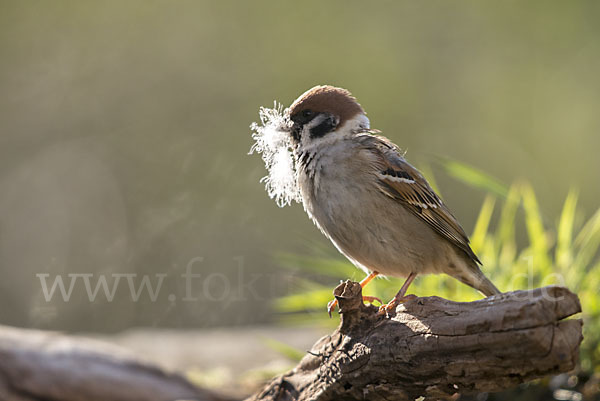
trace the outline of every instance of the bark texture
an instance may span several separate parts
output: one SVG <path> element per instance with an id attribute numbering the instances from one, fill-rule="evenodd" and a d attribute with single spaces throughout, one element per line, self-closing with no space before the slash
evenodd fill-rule
<path id="1" fill-rule="evenodd" d="M 436 297 L 416 298 L 398 306 L 395 315 L 390 318 L 377 315 L 377 307 L 363 305 L 361 288 L 358 283 L 347 281 L 336 288 L 334 293 L 340 305 L 341 323 L 334 333 L 319 340 L 294 370 L 274 379 L 248 400 L 372 400 L 413 400 L 422 396 L 427 400 L 442 399 L 457 393 L 462 394 L 499 391 L 536 378 L 568 371 L 575 367 L 582 335 L 582 321 L 577 319 L 562 320 L 581 311 L 578 297 L 565 288 L 552 286 L 526 291 L 517 291 L 467 303 L 458 303 Z"/>
<path id="2" fill-rule="evenodd" d="M 196 387 L 181 376 L 165 372 L 154 366 L 142 362 L 118 347 L 87 339 L 66 336 L 56 333 L 22 329 L 0 326 L 0 400 L 5 401 L 154 401 L 180 400 L 217 401 L 223 399 Z"/>

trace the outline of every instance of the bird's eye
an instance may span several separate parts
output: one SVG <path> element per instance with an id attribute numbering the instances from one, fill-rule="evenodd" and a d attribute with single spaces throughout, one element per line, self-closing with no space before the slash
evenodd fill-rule
<path id="1" fill-rule="evenodd" d="M 317 113 L 312 110 L 308 109 L 304 109 L 304 110 L 298 112 L 291 116 L 291 120 L 295 123 L 300 125 L 301 126 L 307 123 L 313 119 L 319 113 Z"/>

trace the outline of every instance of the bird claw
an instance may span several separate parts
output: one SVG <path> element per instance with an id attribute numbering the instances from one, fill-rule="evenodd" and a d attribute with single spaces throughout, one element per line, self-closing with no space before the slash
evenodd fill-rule
<path id="1" fill-rule="evenodd" d="M 329 315 L 330 319 L 332 316 L 332 311 L 335 310 L 335 309 L 337 305 L 338 304 L 337 299 L 334 299 L 328 303 L 327 306 L 327 311 Z"/>
<path id="2" fill-rule="evenodd" d="M 396 308 L 397 304 L 396 300 L 394 299 L 386 304 L 382 304 L 379 308 L 379 309 L 377 313 L 378 316 L 384 316 L 388 317 L 390 316 L 390 312 Z"/>
<path id="3" fill-rule="evenodd" d="M 379 308 L 378 315 L 383 316 L 389 317 L 391 312 L 395 310 L 398 304 L 419 298 L 415 294 L 410 294 L 404 296 L 400 298 L 394 298 L 386 304 L 382 304 Z"/>
<path id="4" fill-rule="evenodd" d="M 338 299 L 334 299 L 328 303 L 327 305 L 327 309 L 330 319 L 332 316 L 332 312 L 336 307 L 338 303 L 337 300 Z M 375 301 L 379 302 L 380 304 L 384 304 L 383 303 L 378 297 L 372 296 L 362 296 L 363 302 L 366 301 L 370 303 L 372 303 Z"/>
<path id="5" fill-rule="evenodd" d="M 363 296 L 363 302 L 366 301 L 372 304 L 375 301 L 383 305 L 383 302 L 378 297 L 372 296 Z"/>

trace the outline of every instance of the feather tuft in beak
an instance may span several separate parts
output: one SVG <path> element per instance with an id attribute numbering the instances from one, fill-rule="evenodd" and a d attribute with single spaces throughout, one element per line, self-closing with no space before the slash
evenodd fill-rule
<path id="1" fill-rule="evenodd" d="M 261 122 L 251 124 L 252 136 L 255 142 L 251 148 L 249 154 L 256 152 L 260 153 L 268 173 L 260 182 L 264 182 L 268 195 L 281 207 L 301 200 L 293 154 L 293 147 L 291 134 L 292 124 L 289 118 L 289 114 L 282 105 L 275 102 L 272 109 L 261 107 L 259 113 Z"/>

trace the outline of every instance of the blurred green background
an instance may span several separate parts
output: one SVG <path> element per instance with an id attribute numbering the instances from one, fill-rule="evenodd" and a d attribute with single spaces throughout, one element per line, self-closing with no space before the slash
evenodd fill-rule
<path id="1" fill-rule="evenodd" d="M 419 166 L 431 166 L 442 195 L 468 232 L 472 232 L 486 193 L 449 177 L 434 161 L 439 155 L 473 165 L 507 184 L 526 178 L 535 189 L 542 219 L 554 226 L 570 189 L 579 188 L 578 210 L 587 218 L 598 209 L 600 192 L 600 2 L 592 1 L 432 1 L 328 2 L 140 1 L 0 1 L 0 324 L 78 331 L 118 331 L 132 326 L 199 327 L 264 323 L 276 320 L 271 301 L 295 289 L 294 280 L 272 255 L 278 252 L 307 253 L 316 246 L 331 247 L 297 205 L 280 209 L 267 196 L 259 179 L 266 174 L 260 157 L 246 155 L 251 145 L 249 124 L 258 119 L 259 106 L 271 107 L 275 99 L 286 105 L 311 86 L 326 83 L 349 88 L 368 112 L 372 125 L 408 151 L 407 158 Z M 156 301 L 144 294 L 134 303 L 124 280 L 110 302 L 102 293 L 91 303 L 80 280 L 68 302 L 57 296 L 46 302 L 38 274 L 63 277 L 68 288 L 70 274 L 106 275 L 110 284 L 113 274 L 166 275 Z M 190 294 L 181 276 L 189 264 L 196 275 Z M 515 235 L 526 242 L 525 227 Z"/>

